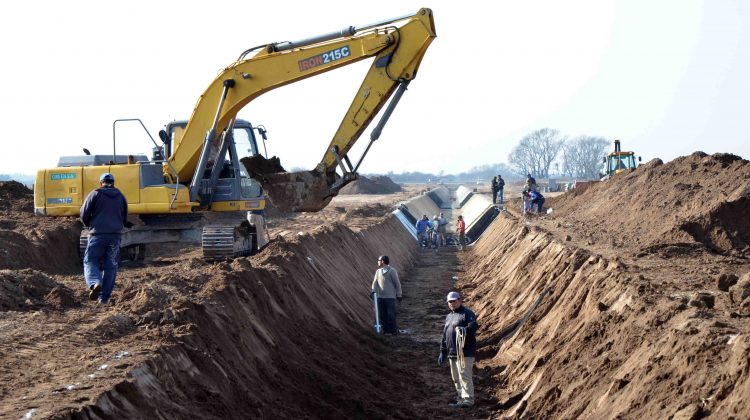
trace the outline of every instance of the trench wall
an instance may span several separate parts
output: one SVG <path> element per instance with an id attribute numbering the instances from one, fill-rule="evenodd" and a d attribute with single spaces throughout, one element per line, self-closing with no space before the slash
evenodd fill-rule
<path id="1" fill-rule="evenodd" d="M 185 302 L 182 308 L 174 311 L 174 320 L 183 334 L 168 341 L 150 361 L 134 370 L 130 381 L 122 382 L 74 416 L 83 418 L 344 418 L 379 416 L 390 411 L 395 417 L 412 417 L 407 408 L 392 406 L 402 390 L 398 373 L 384 369 L 383 342 L 372 331 L 372 305 L 369 293 L 378 255 L 389 254 L 393 266 L 403 273 L 414 263 L 417 251 L 410 236 L 392 216 L 383 222 L 357 233 L 339 224 L 323 228 L 290 242 L 276 241 L 255 257 L 217 265 L 216 273 L 201 293 L 205 300 Z"/>
<path id="2" fill-rule="evenodd" d="M 469 255 L 466 264 L 468 270 L 458 285 L 467 298 L 465 304 L 477 312 L 481 327 L 478 339 L 478 358 L 485 371 L 504 386 L 491 396 L 499 401 L 504 415 L 534 418 L 678 418 L 700 418 L 710 413 L 718 418 L 740 418 L 750 412 L 750 402 L 746 397 L 750 391 L 749 370 L 750 341 L 745 333 L 733 336 L 727 332 L 727 323 L 716 320 L 729 311 L 730 303 L 727 294 L 717 295 L 714 308 L 688 304 L 688 295 L 662 292 L 656 284 L 658 280 L 632 272 L 623 264 L 556 241 L 547 232 L 528 226 L 504 212 L 488 229 Z"/>

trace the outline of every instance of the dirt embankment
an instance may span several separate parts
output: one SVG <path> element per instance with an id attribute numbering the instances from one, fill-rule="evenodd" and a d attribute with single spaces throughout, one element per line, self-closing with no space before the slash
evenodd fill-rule
<path id="1" fill-rule="evenodd" d="M 750 331 L 750 262 L 747 257 L 747 202 L 750 189 L 750 164 L 734 156 L 695 154 L 664 164 L 655 160 L 633 172 L 593 185 L 581 193 L 567 194 L 552 202 L 553 213 L 522 218 L 506 211 L 491 226 L 464 262 L 469 269 L 460 282 L 461 289 L 467 290 L 483 326 L 479 339 L 481 368 L 485 378 L 481 384 L 497 402 L 494 415 L 549 418 L 746 418 L 750 410 Z M 686 227 L 700 225 L 701 235 Z"/>
<path id="2" fill-rule="evenodd" d="M 662 276 L 656 271 L 611 260 L 565 244 L 541 229 L 526 226 L 505 215 L 497 220 L 475 248 L 466 265 L 471 268 L 461 283 L 463 290 L 473 290 L 469 294 L 483 326 L 479 341 L 482 370 L 488 377 L 482 385 L 491 389 L 491 398 L 498 400 L 497 413 L 506 416 L 523 415 L 533 418 L 666 418 L 679 413 L 687 418 L 699 418 L 710 414 L 720 418 L 743 418 L 750 410 L 747 396 L 750 391 L 750 328 L 740 310 L 749 303 L 748 274 L 728 292 L 719 290 L 710 276 L 701 284 L 679 284 L 681 280 Z M 713 260 L 713 267 L 750 271 L 747 263 L 738 267 L 729 261 Z"/>
<path id="3" fill-rule="evenodd" d="M 664 164 L 656 159 L 631 172 L 620 174 L 604 182 L 594 183 L 581 193 L 573 192 L 552 200 L 548 205 L 554 208 L 554 217 L 563 218 L 566 228 L 570 227 L 586 236 L 586 241 L 604 243 L 608 246 L 627 249 L 631 252 L 658 252 L 669 247 L 680 253 L 695 247 L 704 247 L 719 253 L 750 255 L 750 178 L 750 162 L 730 154 L 707 155 L 700 151 Z"/>

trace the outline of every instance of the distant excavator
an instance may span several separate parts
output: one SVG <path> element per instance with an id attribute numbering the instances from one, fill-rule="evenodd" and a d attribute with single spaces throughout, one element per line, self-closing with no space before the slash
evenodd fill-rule
<path id="1" fill-rule="evenodd" d="M 133 258 L 140 259 L 145 251 L 145 244 L 173 242 L 201 243 L 205 257 L 220 258 L 253 254 L 267 242 L 263 212 L 268 196 L 275 206 L 284 211 L 319 211 L 348 183 L 357 179 L 359 166 L 417 72 L 426 50 L 436 36 L 432 10 L 424 8 L 415 13 L 358 27 L 350 26 L 342 30 L 297 41 L 265 44 L 244 51 L 237 60 L 223 70 L 200 97 L 189 120 L 170 123 L 158 133 L 163 145 L 154 144 L 154 156 L 111 154 L 61 157 L 58 167 L 38 170 L 36 178 L 34 203 L 35 214 L 45 216 L 77 216 L 83 200 L 98 184 L 99 176 L 106 172 L 113 173 L 118 187 L 129 201 L 129 213 L 138 217 L 134 228 L 123 231 L 122 246 Z M 258 152 L 254 132 L 258 131 L 265 139 L 265 130 L 237 118 L 238 112 L 251 101 L 268 91 L 366 59 L 374 60 L 321 161 L 312 171 L 286 173 L 277 158 L 267 159 Z M 352 165 L 347 153 L 390 98 L 389 103 L 370 136 L 370 141 L 356 165 Z M 236 137 L 250 143 L 250 156 L 240 159 L 235 142 Z M 83 232 L 80 246 L 84 248 L 87 235 Z"/>
<path id="2" fill-rule="evenodd" d="M 614 175 L 629 170 L 634 170 L 637 166 L 635 153 L 631 151 L 621 151 L 621 144 L 620 140 L 614 140 L 614 151 L 608 154 L 603 160 L 605 166 L 604 169 L 604 175 L 601 180 L 607 179 Z M 637 155 L 637 161 L 641 163 L 641 157 Z"/>

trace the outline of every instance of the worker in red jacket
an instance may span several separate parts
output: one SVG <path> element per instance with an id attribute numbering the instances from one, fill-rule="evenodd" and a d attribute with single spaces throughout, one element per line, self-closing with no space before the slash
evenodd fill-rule
<path id="1" fill-rule="evenodd" d="M 459 249 L 463 250 L 463 246 L 464 247 L 466 243 L 465 236 L 465 228 L 466 230 L 465 222 L 462 216 L 460 215 L 458 216 L 457 225 L 457 231 L 459 238 Z"/>

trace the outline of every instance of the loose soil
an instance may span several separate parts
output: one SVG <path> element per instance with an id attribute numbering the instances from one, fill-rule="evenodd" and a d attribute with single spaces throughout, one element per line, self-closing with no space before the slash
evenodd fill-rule
<path id="1" fill-rule="evenodd" d="M 389 194 L 403 191 L 402 187 L 394 182 L 388 176 L 374 176 L 370 178 L 364 176 L 360 176 L 357 180 L 344 187 L 339 193 L 343 195 L 362 194 Z"/>
<path id="2" fill-rule="evenodd" d="M 747 418 L 750 410 L 746 396 L 750 390 L 750 329 L 747 322 L 750 313 L 750 264 L 748 260 L 746 208 L 750 183 L 750 164 L 736 156 L 721 154 L 711 156 L 698 152 L 665 164 L 657 160 L 579 191 L 562 195 L 547 202 L 553 213 L 519 215 L 520 200 L 514 198 L 479 243 L 466 264 L 473 267 L 464 285 L 473 288 L 472 298 L 480 302 L 479 312 L 491 327 L 483 331 L 480 345 L 484 356 L 480 366 L 494 371 L 494 381 L 505 385 L 494 390 L 501 416 L 540 418 Z M 542 296 L 541 302 L 519 332 L 510 330 Z"/>

